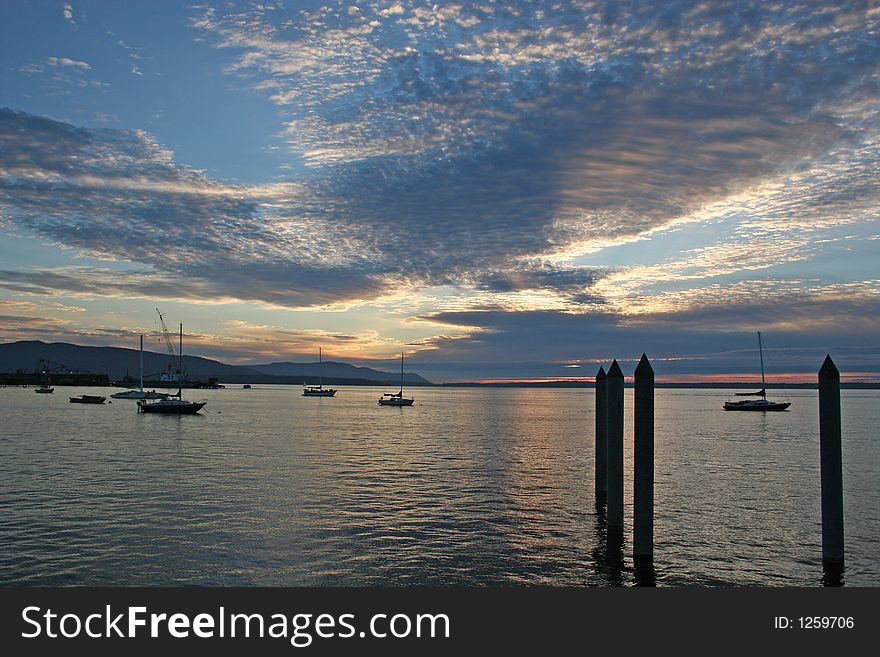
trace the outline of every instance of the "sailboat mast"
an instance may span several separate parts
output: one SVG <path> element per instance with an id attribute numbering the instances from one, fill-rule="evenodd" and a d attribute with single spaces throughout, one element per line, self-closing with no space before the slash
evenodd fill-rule
<path id="1" fill-rule="evenodd" d="M 182 322 L 179 325 L 179 358 L 178 381 L 180 385 L 182 382 L 182 337 L 183 333 L 182 328 Z"/>
<path id="2" fill-rule="evenodd" d="M 323 370 L 322 357 L 322 349 L 323 348 L 319 347 L 319 387 L 322 388 L 323 386 L 323 381 L 322 374 Z"/>
<path id="3" fill-rule="evenodd" d="M 762 381 L 762 395 L 765 400 L 766 398 L 766 387 L 764 370 L 763 353 L 762 346 L 761 333 L 759 330 L 758 334 L 759 348 L 761 371 Z"/>
<path id="4" fill-rule="evenodd" d="M 143 359 L 143 333 L 140 336 L 140 391 L 143 392 L 143 376 L 144 372 Z"/>
<path id="5" fill-rule="evenodd" d="M 402 397 L 403 388 L 404 372 L 404 355 L 402 352 L 401 357 L 401 367 L 400 388 L 400 393 Z"/>

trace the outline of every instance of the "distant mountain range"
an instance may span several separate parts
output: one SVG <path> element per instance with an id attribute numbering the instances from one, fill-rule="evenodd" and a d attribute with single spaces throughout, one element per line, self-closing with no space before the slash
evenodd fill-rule
<path id="1" fill-rule="evenodd" d="M 120 380 L 127 376 L 137 379 L 139 375 L 139 353 L 137 349 L 83 346 L 66 343 L 45 343 L 41 341 L 19 341 L 0 344 L 0 372 L 35 371 L 39 368 L 41 359 L 48 362 L 50 369 L 108 374 L 111 380 Z M 211 359 L 184 355 L 183 367 L 191 379 L 215 378 L 222 382 L 233 383 L 317 383 L 320 372 L 318 362 L 297 363 L 284 362 L 247 366 L 230 365 Z M 379 385 L 399 385 L 400 373 L 387 372 L 326 360 L 323 364 L 323 380 L 324 384 Z M 157 378 L 171 362 L 169 355 L 144 350 L 144 371 L 146 379 Z M 412 372 L 406 372 L 403 379 L 407 385 L 433 385 L 430 381 Z"/>
<path id="2" fill-rule="evenodd" d="M 393 373 L 331 361 L 323 361 L 323 377 L 326 383 L 332 379 L 344 380 L 353 379 L 362 380 L 377 383 L 390 383 L 399 384 L 400 376 L 399 372 Z M 317 378 L 320 374 L 320 363 L 316 362 L 306 363 L 282 362 L 268 364 L 247 366 L 251 369 L 267 375 L 283 377 L 313 377 Z M 419 375 L 411 372 L 404 372 L 404 383 L 414 385 L 432 385 L 432 383 Z"/>

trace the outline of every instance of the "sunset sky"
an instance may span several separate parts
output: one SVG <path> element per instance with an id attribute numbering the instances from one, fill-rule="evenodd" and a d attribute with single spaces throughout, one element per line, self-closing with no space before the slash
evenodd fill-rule
<path id="1" fill-rule="evenodd" d="M 171 326 L 184 322 L 188 352 L 237 364 L 315 359 L 319 345 L 327 358 L 384 368 L 403 350 L 411 369 L 434 381 L 592 376 L 600 364 L 616 356 L 629 374 L 642 351 L 652 357 L 659 379 L 740 379 L 757 370 L 756 331 L 764 332 L 768 371 L 780 378 L 812 380 L 827 351 L 850 378 L 880 381 L 880 4 L 873 2 L 423 2 L 419 1 L 240 3 L 2 1 L 0 14 L 0 341 L 32 339 L 137 348 L 137 334 L 148 332 L 148 348 L 161 351 L 156 306 Z"/>

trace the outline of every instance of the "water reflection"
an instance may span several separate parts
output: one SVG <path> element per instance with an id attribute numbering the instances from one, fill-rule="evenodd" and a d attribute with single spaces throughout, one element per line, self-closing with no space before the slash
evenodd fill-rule
<path id="1" fill-rule="evenodd" d="M 652 587 L 657 585 L 657 574 L 654 565 L 653 557 L 647 556 L 634 557 L 634 573 L 636 586 L 647 586 Z"/>
<path id="2" fill-rule="evenodd" d="M 650 563 L 632 561 L 628 534 L 609 535 L 604 500 L 594 500 L 592 390 L 420 389 L 417 407 L 399 413 L 377 408 L 375 388 L 345 388 L 337 399 L 302 399 L 298 387 L 261 389 L 205 391 L 211 411 L 198 418 L 140 416 L 125 402 L 88 409 L 11 388 L 0 392 L 0 584 L 157 585 L 511 585 L 843 585 L 844 569 L 831 566 L 819 573 L 817 409 L 815 391 L 793 391 L 797 412 L 764 415 L 724 413 L 719 408 L 726 391 L 656 391 L 655 526 L 663 551 Z M 845 391 L 847 559 L 846 585 L 870 586 L 880 584 L 880 486 L 876 485 L 880 448 L 876 431 L 880 392 Z M 627 403 L 627 441 L 631 445 L 631 404 Z M 631 491 L 631 459 L 627 461 L 625 489 Z M 70 395 L 99 391 L 71 388 Z"/>
<path id="3" fill-rule="evenodd" d="M 624 533 L 621 528 L 608 528 L 606 507 L 602 504 L 597 503 L 595 507 L 594 546 L 591 555 L 598 580 L 610 586 L 620 586 L 625 584 L 624 539 Z"/>
<path id="4" fill-rule="evenodd" d="M 823 561 L 823 570 L 822 585 L 826 587 L 840 587 L 844 586 L 845 581 L 844 577 L 845 569 L 843 562 Z"/>

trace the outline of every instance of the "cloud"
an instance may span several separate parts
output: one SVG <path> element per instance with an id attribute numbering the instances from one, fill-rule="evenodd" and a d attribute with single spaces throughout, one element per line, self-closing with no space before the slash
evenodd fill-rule
<path id="1" fill-rule="evenodd" d="M 645 3 L 620 9 L 611 3 L 522 3 L 493 7 L 415 3 L 377 3 L 349 13 L 341 3 L 279 17 L 277 12 L 203 10 L 193 25 L 234 54 L 230 72 L 249 77 L 276 102 L 287 121 L 290 148 L 315 170 L 321 196 L 333 201 L 327 212 L 340 221 L 359 222 L 376 237 L 385 260 L 425 284 L 463 284 L 482 261 L 490 278 L 502 266 L 583 254 L 601 245 L 634 238 L 676 222 L 699 221 L 705 207 L 742 198 L 770 176 L 810 177 L 829 155 L 858 145 L 869 125 L 845 105 L 877 97 L 875 79 L 877 21 L 855 5 L 824 11 L 792 3 L 770 9 L 758 3 Z M 803 200 L 794 193 L 788 199 L 794 209 Z"/>
<path id="2" fill-rule="evenodd" d="M 323 347 L 324 358 L 331 361 L 340 351 L 344 360 L 359 359 L 366 363 L 374 363 L 373 354 L 378 350 L 387 350 L 388 342 L 372 330 L 349 333 L 315 330 L 293 330 L 271 325 L 262 325 L 242 320 L 225 320 L 215 332 L 186 331 L 185 338 L 188 353 L 221 360 L 228 363 L 257 363 L 282 360 L 310 361 L 315 359 L 319 347 Z M 157 327 L 122 326 L 118 327 L 90 326 L 82 315 L 84 309 L 51 302 L 36 303 L 27 301 L 0 299 L 0 340 L 38 339 L 52 341 L 71 341 L 82 344 L 131 348 L 137 344 L 139 335 L 144 333 L 149 344 L 161 343 L 162 339 Z"/>
<path id="3" fill-rule="evenodd" d="M 40 62 L 33 63 L 25 66 L 20 69 L 21 72 L 30 73 L 44 73 L 48 68 L 65 68 L 83 71 L 87 71 L 91 69 L 91 65 L 87 62 L 64 57 L 59 57 L 51 56 Z"/>
<path id="4" fill-rule="evenodd" d="M 206 300 L 238 298 L 289 307 L 332 304 L 378 295 L 383 285 L 376 272 L 358 262 L 368 253 L 347 255 L 345 230 L 336 241 L 329 237 L 311 236 L 321 228 L 321 220 L 307 227 L 307 217 L 301 217 L 301 232 L 288 217 L 274 222 L 262 203 L 284 201 L 295 204 L 296 186 L 284 185 L 244 188 L 215 184 L 198 171 L 174 164 L 172 153 L 141 132 L 89 130 L 8 110 L 0 110 L 0 142 L 5 146 L 0 164 L 0 203 L 5 221 L 32 230 L 65 246 L 93 256 L 139 262 L 151 268 L 140 282 L 136 272 L 124 278 L 127 292 L 143 287 L 143 294 Z M 78 272 L 79 284 L 70 276 L 54 279 L 58 285 L 74 288 L 109 276 L 95 277 L 94 272 Z M 23 273 L 23 277 L 33 281 L 34 273 Z M 327 253 L 317 250 L 326 243 Z M 110 284 L 107 294 L 118 288 Z"/>
<path id="5" fill-rule="evenodd" d="M 452 238 L 442 225 L 424 228 L 420 236 L 395 235 L 395 224 L 386 220 L 364 223 L 353 221 L 348 200 L 322 197 L 320 186 L 284 185 L 241 187 L 216 184 L 197 171 L 173 163 L 173 154 L 140 131 L 88 130 L 8 110 L 0 112 L 0 140 L 10 145 L 0 171 L 0 195 L 6 220 L 92 256 L 140 262 L 150 268 L 145 274 L 134 272 L 105 284 L 112 274 L 78 271 L 66 276 L 53 275 L 51 284 L 81 294 L 90 281 L 100 281 L 105 294 L 171 295 L 175 298 L 248 299 L 286 307 L 323 306 L 399 295 L 408 288 L 439 281 L 457 281 L 490 291 L 521 288 L 564 288 L 578 295 L 594 281 L 595 273 L 561 269 L 535 259 L 506 269 L 469 266 L 474 240 L 484 249 L 509 252 L 504 227 L 463 221 Z M 42 285 L 47 272 L 27 272 L 18 277 Z M 7 284 L 23 285 L 9 271 Z M 442 243 L 454 239 L 461 253 Z M 519 255 L 526 257 L 530 248 L 520 247 Z M 480 234 L 489 231 L 492 243 Z M 408 241 L 415 249 L 407 255 Z M 428 258 L 423 248 L 434 251 Z"/>
<path id="6" fill-rule="evenodd" d="M 51 318 L 31 316 L 13 315 L 0 315 L 0 337 L 8 339 L 22 339 L 22 337 L 33 334 L 44 335 L 48 333 L 51 334 L 60 329 L 66 323 L 62 320 Z"/>
<path id="7" fill-rule="evenodd" d="M 91 66 L 88 62 L 67 57 L 50 56 L 42 60 L 25 65 L 19 68 L 19 72 L 30 75 L 41 76 L 41 85 L 50 93 L 54 95 L 70 95 L 73 89 L 91 89 L 101 91 L 105 91 L 111 86 L 107 83 L 90 77 Z"/>
<path id="8" fill-rule="evenodd" d="M 241 77 L 277 105 L 293 170 L 304 171 L 296 181 L 281 187 L 223 184 L 176 161 L 172 152 L 143 131 L 91 130 L 11 111 L 0 112 L 2 150 L 0 198 L 4 220 L 90 255 L 138 263 L 141 268 L 108 294 L 178 290 L 182 298 L 250 300 L 289 308 L 400 304 L 421 308 L 409 314 L 434 322 L 475 309 L 538 322 L 553 316 L 548 330 L 637 326 L 639 316 L 662 319 L 713 308 L 728 283 L 734 297 L 764 275 L 775 282 L 760 289 L 770 304 L 783 300 L 802 276 L 784 267 L 806 267 L 836 250 L 856 229 L 870 235 L 880 206 L 875 173 L 880 160 L 878 105 L 878 17 L 856 2 L 833 7 L 802 3 L 721 2 L 593 3 L 579 2 L 443 3 L 409 2 L 327 3 L 302 11 L 251 5 L 245 9 L 214 6 L 194 8 L 193 28 L 226 56 L 228 74 Z M 589 258 L 617 245 L 660 243 L 676 230 L 690 234 L 671 256 L 644 255 L 641 261 L 594 265 Z M 820 306 L 848 293 L 824 280 L 808 286 Z M 45 272 L 27 271 L 7 285 L 46 287 Z M 519 324 L 507 320 L 472 337 L 486 344 Z M 453 334 L 442 348 L 464 350 L 469 340 Z M 72 275 L 52 285 L 73 288 Z M 866 281 L 863 275 L 839 283 Z"/>
<path id="9" fill-rule="evenodd" d="M 69 22 L 75 24 L 74 15 L 74 9 L 70 3 L 64 3 L 62 10 L 64 19 Z"/>
<path id="10" fill-rule="evenodd" d="M 87 62 L 64 57 L 49 57 L 46 61 L 49 66 L 72 67 L 90 71 L 91 67 Z"/>
<path id="11" fill-rule="evenodd" d="M 333 360 L 341 351 L 343 359 L 369 359 L 378 350 L 387 349 L 389 341 L 373 330 L 360 331 L 353 334 L 321 330 L 305 329 L 293 330 L 277 326 L 257 324 L 243 320 L 227 320 L 224 324 L 229 333 L 199 336 L 195 339 L 202 352 L 250 363 L 284 360 L 315 360 L 318 348 L 322 347 L 325 360 Z"/>
<path id="12" fill-rule="evenodd" d="M 778 309 L 775 302 L 745 301 L 711 309 L 702 322 L 703 309 L 695 309 L 692 315 L 675 314 L 666 322 L 627 323 L 610 314 L 575 314 L 543 311 L 535 312 L 474 311 L 430 314 L 422 319 L 451 327 L 474 327 L 470 334 L 448 338 L 441 336 L 427 341 L 426 347 L 413 360 L 413 367 L 435 381 L 471 379 L 477 372 L 481 378 L 572 378 L 571 362 L 583 365 L 574 376 L 592 377 L 601 365 L 607 366 L 612 359 L 620 360 L 628 376 L 644 351 L 651 359 L 660 380 L 686 375 L 741 374 L 753 380 L 758 367 L 755 332 L 767 323 L 773 332 L 765 335 L 765 358 L 769 373 L 801 372 L 800 381 L 812 381 L 826 353 L 831 352 L 842 371 L 863 374 L 880 371 L 880 345 L 865 339 L 867 320 L 859 320 L 860 299 L 827 308 L 795 299 Z M 819 309 L 827 321 L 806 327 L 780 320 L 793 315 L 807 316 Z M 876 298 L 869 312 L 877 313 Z M 854 318 L 858 325 L 849 325 Z"/>

